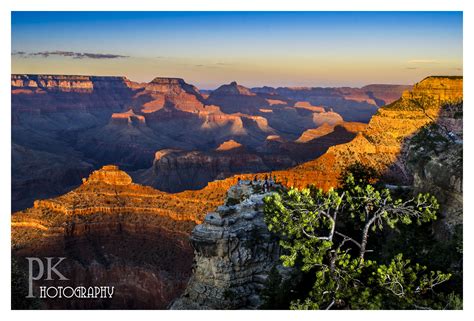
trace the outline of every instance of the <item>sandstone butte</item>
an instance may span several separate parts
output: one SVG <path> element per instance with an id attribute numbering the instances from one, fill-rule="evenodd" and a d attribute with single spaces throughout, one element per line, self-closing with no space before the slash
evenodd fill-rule
<path id="1" fill-rule="evenodd" d="M 46 230 L 50 227 L 55 228 L 64 222 L 65 216 L 85 215 L 97 213 L 111 214 L 126 213 L 149 213 L 170 218 L 176 221 L 191 221 L 196 223 L 200 222 L 205 213 L 219 204 L 219 199 L 212 197 L 212 192 L 208 193 L 206 198 L 202 201 L 196 197 L 195 192 L 186 192 L 174 194 L 165 193 L 148 186 L 139 185 L 132 182 L 132 178 L 125 172 L 113 165 L 107 165 L 91 173 L 89 177 L 83 179 L 83 184 L 70 192 L 55 198 L 35 201 L 33 208 L 15 213 L 12 217 L 12 227 L 20 226 L 24 227 L 29 225 Z M 140 220 L 138 214 L 136 219 Z M 211 183 L 209 187 L 215 184 Z"/>

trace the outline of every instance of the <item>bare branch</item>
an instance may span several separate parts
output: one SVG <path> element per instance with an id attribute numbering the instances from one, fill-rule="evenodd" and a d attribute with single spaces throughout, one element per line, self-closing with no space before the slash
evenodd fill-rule
<path id="1" fill-rule="evenodd" d="M 335 234 L 340 236 L 344 238 L 344 239 L 352 242 L 357 246 L 360 248 L 361 246 L 361 244 L 352 238 L 337 231 L 335 231 Z"/>

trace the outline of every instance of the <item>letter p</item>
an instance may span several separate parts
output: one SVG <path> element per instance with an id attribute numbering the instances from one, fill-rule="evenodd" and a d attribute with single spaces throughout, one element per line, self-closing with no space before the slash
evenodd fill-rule
<path id="1" fill-rule="evenodd" d="M 40 280 L 42 277 L 44 273 L 44 268 L 42 260 L 36 257 L 25 257 L 28 261 L 29 271 L 28 277 L 29 289 L 28 296 L 25 298 L 33 298 L 35 297 L 33 293 L 33 280 Z M 33 267 L 35 261 L 38 265 L 38 273 L 36 276 L 32 276 L 34 272 Z"/>

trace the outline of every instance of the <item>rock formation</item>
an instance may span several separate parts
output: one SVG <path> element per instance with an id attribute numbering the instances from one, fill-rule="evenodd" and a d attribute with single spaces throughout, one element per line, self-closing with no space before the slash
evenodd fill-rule
<path id="1" fill-rule="evenodd" d="M 266 99 L 258 96 L 247 88 L 237 84 L 235 81 L 227 85 L 223 85 L 212 92 L 207 99 L 208 104 L 220 106 L 223 112 L 228 113 L 237 113 L 239 112 L 249 114 L 256 114 L 259 108 L 263 108 L 269 105 Z"/>
<path id="2" fill-rule="evenodd" d="M 242 145 L 234 140 L 229 140 L 220 144 L 216 150 L 217 151 L 223 151 L 234 150 L 242 147 Z"/>
<path id="3" fill-rule="evenodd" d="M 333 132 L 338 125 L 345 128 L 349 131 L 351 131 L 354 133 L 362 132 L 366 127 L 367 125 L 363 123 L 355 123 L 357 122 L 349 123 L 334 124 L 330 124 L 326 123 L 318 127 L 313 129 L 309 129 L 302 133 L 302 135 L 295 142 L 302 143 L 306 143 L 311 141 L 325 136 Z"/>
<path id="4" fill-rule="evenodd" d="M 311 103 L 304 101 L 298 101 L 300 102 L 296 102 L 294 105 L 295 108 L 299 108 L 309 110 L 313 112 L 316 112 L 321 113 L 325 112 L 325 108 L 321 106 L 312 106 Z"/>
<path id="5" fill-rule="evenodd" d="M 111 117 L 111 123 L 114 124 L 118 125 L 137 126 L 144 125 L 146 124 L 145 117 L 141 115 L 136 115 L 131 108 L 129 111 L 122 113 L 113 113 Z"/>
<path id="6" fill-rule="evenodd" d="M 139 84 L 130 81 L 124 77 L 111 77 L 89 76 L 50 75 L 12 75 L 11 80 L 11 85 L 14 90 L 18 87 L 18 90 L 41 90 L 44 92 L 52 91 L 61 92 L 90 92 L 98 90 L 111 89 L 138 88 Z"/>
<path id="7" fill-rule="evenodd" d="M 216 211 L 206 215 L 203 223 L 195 227 L 191 235 L 191 242 L 195 252 L 193 273 L 183 295 L 172 304 L 171 309 L 256 309 L 263 303 L 259 295 L 260 291 L 264 288 L 269 273 L 272 268 L 277 266 L 281 268 L 279 257 L 280 250 L 276 239 L 269 231 L 263 219 L 263 199 L 267 194 L 259 191 L 262 187 L 260 182 L 243 181 L 231 187 L 228 192 L 225 205 L 218 207 Z"/>
<path id="8" fill-rule="evenodd" d="M 155 100 L 163 101 L 163 107 L 168 106 L 173 107 L 178 110 L 189 112 L 196 112 L 204 110 L 203 98 L 197 88 L 187 83 L 182 79 L 178 78 L 168 78 L 158 77 L 154 79 L 144 87 L 144 93 L 149 94 Z"/>
<path id="9" fill-rule="evenodd" d="M 43 301 L 46 307 L 55 308 L 164 308 L 182 292 L 191 272 L 192 254 L 188 239 L 189 233 L 196 222 L 201 222 L 203 213 L 218 204 L 213 201 L 211 196 L 205 203 L 189 197 L 189 194 L 175 196 L 133 183 L 128 175 L 117 167 L 109 165 L 92 173 L 79 188 L 57 198 L 35 201 L 34 207 L 12 215 L 12 255 L 27 269 L 24 257 L 66 257 L 61 272 L 68 277 L 71 281 L 54 283 L 59 286 L 77 285 L 90 286 L 115 286 L 115 294 L 112 300 L 57 300 Z"/>
<path id="10" fill-rule="evenodd" d="M 201 151 L 186 151 L 175 149 L 166 149 L 156 152 L 153 165 L 150 169 L 134 172 L 133 175 L 138 182 L 169 192 L 177 192 L 189 189 L 196 189 L 203 188 L 207 183 L 217 179 L 224 179 L 233 175 L 242 175 L 248 173 L 257 173 L 275 171 L 285 168 L 290 168 L 298 164 L 321 156 L 332 146 L 349 142 L 361 131 L 365 128 L 365 124 L 357 123 L 338 123 L 334 126 L 327 125 L 330 129 L 326 131 L 321 130 L 319 135 L 306 140 L 288 141 L 277 135 L 268 135 L 265 141 L 255 149 L 250 148 L 234 141 L 225 141 L 214 150 L 205 152 Z"/>
<path id="11" fill-rule="evenodd" d="M 129 102 L 134 92 L 140 85 L 131 81 L 124 77 L 71 76 L 57 75 L 11 75 L 12 102 L 12 109 L 13 113 L 19 112 L 26 113 L 37 112 L 46 113 L 70 111 L 90 112 L 95 115 L 102 111 L 113 110 L 120 111 L 123 107 L 123 105 Z"/>
<path id="12" fill-rule="evenodd" d="M 338 114 L 331 111 L 330 112 L 326 112 L 316 113 L 313 114 L 313 121 L 316 127 L 317 127 L 321 126 L 325 124 L 334 125 L 343 122 L 343 118 Z"/>

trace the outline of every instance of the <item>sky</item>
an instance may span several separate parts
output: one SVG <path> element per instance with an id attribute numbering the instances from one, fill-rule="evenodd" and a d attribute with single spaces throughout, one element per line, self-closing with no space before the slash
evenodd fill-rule
<path id="1" fill-rule="evenodd" d="M 212 89 L 234 80 L 248 87 L 263 86 L 345 86 L 358 87 L 373 83 L 412 84 L 430 75 L 462 75 L 463 61 L 463 12 L 12 12 L 12 73 L 102 75 L 125 76 L 134 81 L 147 82 L 156 77 L 179 77 L 202 89 Z"/>

